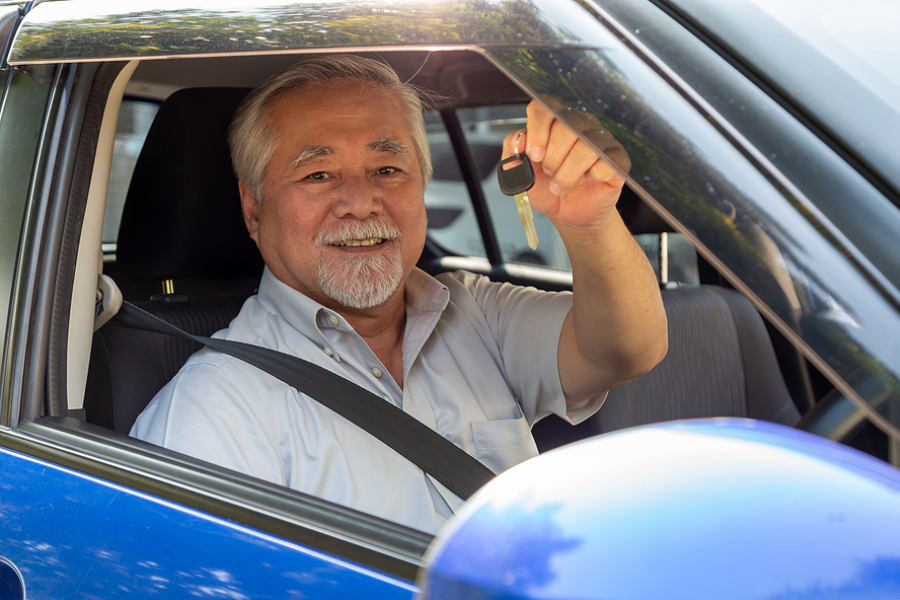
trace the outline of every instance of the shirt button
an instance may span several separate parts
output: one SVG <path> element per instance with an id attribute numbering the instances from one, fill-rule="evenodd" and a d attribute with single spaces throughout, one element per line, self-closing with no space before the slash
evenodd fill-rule
<path id="1" fill-rule="evenodd" d="M 339 320 L 336 316 L 332 314 L 333 315 L 329 315 L 329 321 L 331 325 L 335 326 L 339 325 Z"/>
<path id="2" fill-rule="evenodd" d="M 383 374 L 382 370 L 376 367 L 371 369 L 371 371 L 373 375 L 377 378 L 382 378 Z"/>

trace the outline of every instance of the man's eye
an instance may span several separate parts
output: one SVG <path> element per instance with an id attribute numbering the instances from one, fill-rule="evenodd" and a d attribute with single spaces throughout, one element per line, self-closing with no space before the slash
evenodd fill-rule
<path id="1" fill-rule="evenodd" d="M 399 168 L 389 166 L 385 166 L 378 169 L 376 174 L 384 176 L 387 175 L 392 175 L 400 172 Z"/>
<path id="2" fill-rule="evenodd" d="M 330 176 L 325 172 L 315 172 L 306 176 L 305 179 L 310 180 L 314 180 L 319 181 L 327 179 Z"/>

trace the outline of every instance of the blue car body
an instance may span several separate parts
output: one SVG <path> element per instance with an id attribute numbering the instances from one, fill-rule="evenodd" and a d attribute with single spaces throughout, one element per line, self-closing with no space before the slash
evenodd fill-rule
<path id="1" fill-rule="evenodd" d="M 27 598 L 123 598 L 146 597 L 183 598 L 301 598 L 315 596 L 334 598 L 409 598 L 415 589 L 410 583 L 224 519 L 85 474 L 15 452 L 1 450 L 0 467 L 4 474 L 0 524 L 4 558 L 17 566 L 25 582 Z"/>

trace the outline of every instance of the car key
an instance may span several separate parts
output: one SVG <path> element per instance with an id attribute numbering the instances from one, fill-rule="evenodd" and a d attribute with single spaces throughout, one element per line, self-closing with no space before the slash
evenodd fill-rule
<path id="1" fill-rule="evenodd" d="M 501 190 L 504 194 L 514 196 L 519 215 L 524 227 L 528 244 L 532 250 L 536 250 L 538 246 L 538 239 L 534 223 L 534 218 L 527 192 L 535 183 L 535 174 L 530 160 L 527 156 L 518 152 L 518 143 L 523 133 L 521 131 L 516 140 L 516 154 L 501 161 L 497 168 L 498 177 Z M 503 168 L 505 164 L 519 160 L 521 164 L 507 169 Z"/>

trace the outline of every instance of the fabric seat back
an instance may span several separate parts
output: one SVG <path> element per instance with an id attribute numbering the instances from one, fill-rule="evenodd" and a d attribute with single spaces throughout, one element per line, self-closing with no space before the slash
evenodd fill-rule
<path id="1" fill-rule="evenodd" d="M 236 109 L 249 90 L 240 88 L 194 88 L 177 91 L 161 105 L 136 163 L 122 215 L 114 265 L 105 271 L 115 279 L 126 299 L 165 320 L 197 335 L 209 335 L 228 325 L 257 286 L 264 264 L 254 242 L 250 239 L 242 219 L 237 180 L 231 168 L 225 133 Z M 85 420 L 126 434 L 139 413 L 199 346 L 172 337 L 121 327 L 112 320 L 95 333 L 85 401 Z M 175 293 L 162 294 L 162 282 L 172 282 Z"/>
<path id="2" fill-rule="evenodd" d="M 801 418 L 782 378 L 771 343 L 761 317 L 748 300 L 735 291 L 709 286 L 664 291 L 663 295 L 668 317 L 670 347 L 666 358 L 648 374 L 612 391 L 603 408 L 592 420 L 593 433 L 602 433 L 632 426 L 667 420 L 721 416 L 746 417 L 793 425 Z"/>
<path id="3" fill-rule="evenodd" d="M 544 451 L 591 436 L 639 425 L 668 420 L 714 417 L 745 417 L 792 425 L 796 424 L 800 416 L 782 377 L 771 342 L 761 317 L 749 301 L 737 292 L 714 286 L 700 286 L 661 291 L 668 319 L 669 350 L 663 361 L 647 374 L 611 391 L 601 410 L 586 422 L 574 427 L 551 417 L 536 424 L 533 431 L 539 448 Z"/>

